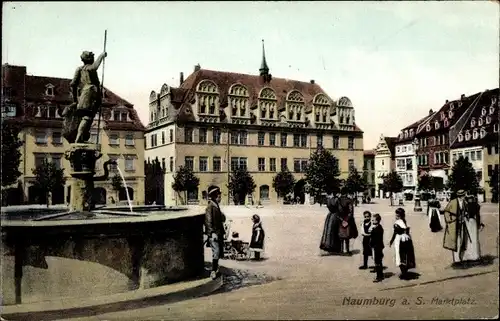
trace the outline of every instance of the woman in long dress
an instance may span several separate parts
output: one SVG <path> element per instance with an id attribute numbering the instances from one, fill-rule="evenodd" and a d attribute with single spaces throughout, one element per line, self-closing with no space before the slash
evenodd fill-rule
<path id="1" fill-rule="evenodd" d="M 265 234 L 260 217 L 256 214 L 255 213 L 252 217 L 253 226 L 252 227 L 252 238 L 249 247 L 254 250 L 255 256 L 255 260 L 259 260 L 260 259 L 260 255 L 264 248 L 264 244 Z"/>
<path id="2" fill-rule="evenodd" d="M 389 246 L 390 244 L 391 248 L 394 243 L 394 259 L 395 263 L 400 269 L 401 272 L 400 279 L 406 279 L 408 270 L 416 267 L 415 257 L 413 244 L 410 235 L 410 229 L 407 225 L 405 217 L 405 210 L 399 207 L 396 211 L 396 220 L 394 224 L 394 231 Z"/>
<path id="3" fill-rule="evenodd" d="M 324 228 L 321 240 L 320 247 L 321 250 L 331 253 L 338 253 L 341 251 L 340 240 L 338 232 L 340 221 L 338 214 L 338 207 L 339 197 L 330 197 L 327 201 L 327 207 L 329 211 L 325 220 Z"/>
<path id="4" fill-rule="evenodd" d="M 481 256 L 479 236 L 479 232 L 485 225 L 481 223 L 480 214 L 480 206 L 477 201 L 473 196 L 469 196 L 467 199 L 465 211 L 465 217 L 462 218 L 463 222 L 463 226 L 461 226 L 459 236 L 457 241 L 458 245 L 458 250 L 452 254 L 454 254 L 454 262 L 471 261 L 478 261 Z"/>
<path id="5" fill-rule="evenodd" d="M 433 199 L 428 202 L 428 207 L 427 214 L 429 218 L 429 226 L 432 232 L 438 232 L 442 230 L 443 229 L 441 221 L 440 213 L 439 208 L 440 210 L 440 203 L 437 199 Z"/>

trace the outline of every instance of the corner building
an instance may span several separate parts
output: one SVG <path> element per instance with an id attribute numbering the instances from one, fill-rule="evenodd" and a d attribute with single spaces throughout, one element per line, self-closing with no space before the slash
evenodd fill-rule
<path id="1" fill-rule="evenodd" d="M 347 178 L 350 166 L 355 166 L 360 170 L 363 166 L 363 132 L 356 125 L 353 105 L 346 96 L 334 101 L 315 81 L 305 82 L 272 77 L 263 54 L 260 75 L 242 74 L 201 69 L 199 65 L 195 66 L 194 72 L 184 80 L 181 72 L 181 84 L 177 89 L 164 84 L 158 94 L 154 90 L 149 97 L 150 119 L 146 132 L 146 160 L 158 158 L 166 170 L 165 181 L 165 204 L 197 203 L 206 198 L 206 188 L 212 184 L 219 185 L 223 194 L 223 205 L 231 201 L 227 186 L 230 172 L 239 166 L 246 167 L 257 185 L 252 199 L 263 203 L 278 202 L 278 197 L 272 186 L 273 177 L 285 166 L 294 174 L 297 181 L 295 193 L 303 193 L 304 181 L 304 171 L 311 153 L 319 146 L 329 149 L 338 159 L 342 178 Z M 182 165 L 192 168 L 200 183 L 198 190 L 187 192 L 187 201 L 171 189 L 175 172 Z"/>

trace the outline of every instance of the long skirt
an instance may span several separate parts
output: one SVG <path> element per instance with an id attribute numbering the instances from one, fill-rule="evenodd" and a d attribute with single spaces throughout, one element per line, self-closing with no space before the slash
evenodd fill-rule
<path id="1" fill-rule="evenodd" d="M 414 249 L 413 244 L 411 239 L 405 240 L 407 241 L 402 241 L 402 235 L 396 235 L 394 242 L 394 257 L 395 265 L 399 267 L 402 265 L 406 266 L 406 269 L 412 269 L 416 267 L 416 263 Z"/>
<path id="2" fill-rule="evenodd" d="M 457 239 L 457 251 L 453 253 L 453 262 L 468 261 L 474 261 L 479 260 L 480 256 L 480 248 L 479 235 L 477 223 L 474 218 L 469 218 L 471 219 L 466 220 L 463 227 L 459 231 Z"/>
<path id="3" fill-rule="evenodd" d="M 435 208 L 430 208 L 429 211 L 429 226 L 432 232 L 438 232 L 442 230 L 443 229 L 442 225 L 441 220 L 439 209 Z"/>
<path id="4" fill-rule="evenodd" d="M 320 249 L 328 252 L 335 253 L 339 253 L 341 250 L 340 243 L 340 239 L 338 234 L 338 230 L 339 224 L 338 219 L 335 214 L 329 212 L 325 220 L 324 228 L 322 236 L 320 245 Z"/>

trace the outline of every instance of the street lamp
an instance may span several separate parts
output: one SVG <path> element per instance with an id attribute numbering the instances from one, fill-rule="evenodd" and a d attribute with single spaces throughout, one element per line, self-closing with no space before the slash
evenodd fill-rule
<path id="1" fill-rule="evenodd" d="M 419 164 L 418 160 L 418 156 L 417 152 L 419 148 L 419 142 L 417 138 L 415 138 L 412 143 L 413 148 L 415 156 L 415 163 L 417 171 L 416 170 L 417 176 L 416 174 L 415 178 L 417 181 L 415 185 L 415 195 L 414 212 L 421 212 L 422 210 L 421 202 L 417 184 L 418 184 L 418 175 L 419 171 L 418 168 Z"/>

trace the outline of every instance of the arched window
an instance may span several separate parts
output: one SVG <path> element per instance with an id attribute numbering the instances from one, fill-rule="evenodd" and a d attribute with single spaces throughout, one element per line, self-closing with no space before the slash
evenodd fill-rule
<path id="1" fill-rule="evenodd" d="M 483 124 L 483 119 L 481 116 L 478 120 L 478 126 L 482 126 Z"/>
<path id="2" fill-rule="evenodd" d="M 479 135 L 478 130 L 477 132 L 477 128 L 476 127 L 473 131 L 473 139 L 478 139 Z"/>
<path id="3" fill-rule="evenodd" d="M 487 112 L 485 107 L 483 107 L 481 113 L 482 116 L 485 116 Z"/>
<path id="4" fill-rule="evenodd" d="M 426 129 L 428 132 L 431 131 L 431 126 L 429 123 L 426 127 Z"/>
<path id="5" fill-rule="evenodd" d="M 485 129 L 486 128 L 481 128 L 480 133 L 480 137 L 483 138 L 485 137 L 487 133 Z"/>
<path id="6" fill-rule="evenodd" d="M 435 128 L 436 130 L 439 129 L 440 126 L 438 121 L 436 121 L 435 124 Z"/>
<path id="7" fill-rule="evenodd" d="M 474 127 L 476 124 L 475 118 L 473 117 L 472 116 L 471 123 L 471 127 Z M 480 119 L 481 121 L 481 118 Z"/>
<path id="8" fill-rule="evenodd" d="M 492 117 L 488 116 L 486 118 L 486 124 L 490 124 L 491 122 L 491 118 Z"/>
<path id="9" fill-rule="evenodd" d="M 458 135 L 458 137 L 457 137 L 459 142 L 462 142 L 464 138 L 462 133 L 461 131 Z"/>
<path id="10" fill-rule="evenodd" d="M 261 185 L 259 189 L 259 199 L 262 200 L 269 200 L 269 186 L 267 185 Z"/>
<path id="11" fill-rule="evenodd" d="M 453 118 L 454 113 L 451 109 L 448 113 L 448 116 L 450 119 Z"/>
<path id="12" fill-rule="evenodd" d="M 468 140 L 466 141 L 470 140 L 471 136 L 469 131 L 467 129 L 465 136 L 465 140 Z"/>

